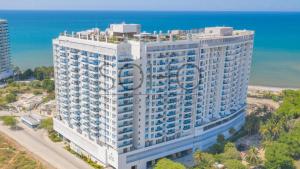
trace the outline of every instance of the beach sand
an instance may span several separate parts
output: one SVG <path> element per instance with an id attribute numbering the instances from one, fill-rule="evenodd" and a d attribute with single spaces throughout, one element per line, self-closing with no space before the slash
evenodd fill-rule
<path id="1" fill-rule="evenodd" d="M 294 90 L 300 90 L 296 88 L 285 88 L 277 87 L 265 86 L 261 86 L 249 85 L 248 87 L 248 91 L 254 91 L 252 92 L 256 91 L 260 91 L 271 92 L 277 92 L 275 93 L 279 92 L 283 92 L 281 91 L 289 89 Z"/>

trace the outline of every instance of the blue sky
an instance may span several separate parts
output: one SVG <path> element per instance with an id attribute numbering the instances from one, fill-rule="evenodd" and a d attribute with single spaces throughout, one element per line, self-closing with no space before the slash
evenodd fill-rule
<path id="1" fill-rule="evenodd" d="M 300 0 L 0 0 L 0 9 L 17 9 L 40 10 L 44 9 L 49 10 L 166 10 L 171 11 L 175 10 L 190 11 L 257 11 L 300 11 Z"/>

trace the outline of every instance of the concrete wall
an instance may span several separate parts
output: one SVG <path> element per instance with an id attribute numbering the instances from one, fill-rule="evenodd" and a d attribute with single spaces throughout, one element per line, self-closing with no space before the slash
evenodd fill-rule
<path id="1" fill-rule="evenodd" d="M 60 134 L 65 138 L 69 140 L 71 140 L 71 148 L 75 151 L 79 153 L 83 152 L 85 153 L 89 153 L 91 157 L 95 159 L 103 165 L 108 166 L 112 166 L 116 168 L 118 168 L 118 152 L 108 146 L 98 144 L 89 140 L 70 128 L 60 121 L 54 118 L 54 130 L 58 132 Z"/>
<path id="2" fill-rule="evenodd" d="M 244 112 L 242 112 L 233 119 L 223 124 L 208 130 L 200 132 L 196 135 L 190 136 L 164 143 L 122 154 L 118 154 L 117 151 L 103 145 L 102 146 L 85 138 L 79 134 L 75 131 L 64 126 L 62 122 L 54 118 L 54 130 L 55 130 L 69 140 L 72 140 L 71 147 L 79 153 L 85 153 L 89 152 L 93 159 L 96 159 L 100 162 L 106 166 L 112 166 L 118 169 L 131 169 L 132 166 L 137 166 L 137 169 L 146 169 L 146 163 L 149 161 L 155 160 L 175 153 L 190 149 L 194 150 L 199 149 L 203 150 L 208 148 L 212 145 L 216 143 L 217 136 L 222 133 L 227 139 L 230 135 L 228 130 L 233 127 L 238 131 L 242 126 L 244 124 L 245 118 Z"/>

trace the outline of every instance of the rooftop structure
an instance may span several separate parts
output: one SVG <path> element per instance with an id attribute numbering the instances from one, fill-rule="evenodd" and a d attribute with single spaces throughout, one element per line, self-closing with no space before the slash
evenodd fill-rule
<path id="1" fill-rule="evenodd" d="M 62 36 L 76 38 L 86 40 L 103 42 L 110 43 L 115 43 L 117 44 L 122 42 L 131 40 L 135 41 L 146 42 L 159 42 L 178 41 L 182 41 L 186 40 L 187 41 L 194 40 L 217 39 L 221 37 L 225 39 L 229 39 L 231 38 L 244 36 L 253 34 L 253 31 L 243 30 L 235 30 L 231 27 L 210 27 L 202 29 L 182 30 L 171 30 L 167 32 L 158 31 L 160 32 L 155 31 L 152 33 L 145 32 L 141 32 L 141 26 L 137 24 L 126 24 L 112 24 L 109 28 L 102 32 L 99 28 L 96 28 L 85 31 L 74 33 L 75 32 L 69 33 L 66 31 L 60 35 Z"/>
<path id="2" fill-rule="evenodd" d="M 53 41 L 53 45 L 56 91 L 57 107 L 59 115 L 54 120 L 54 129 L 69 141 L 73 150 L 88 155 L 94 160 L 117 169 L 143 169 L 151 167 L 157 159 L 168 156 L 176 157 L 200 149 L 205 149 L 216 142 L 217 134 L 223 134 L 228 137 L 230 128 L 240 129 L 244 122 L 244 116 L 253 47 L 254 31 L 236 30 L 230 27 L 218 27 L 190 30 L 173 30 L 166 32 L 152 33 L 142 32 L 139 24 L 113 24 L 103 32 L 98 28 L 70 34 L 65 32 Z"/>

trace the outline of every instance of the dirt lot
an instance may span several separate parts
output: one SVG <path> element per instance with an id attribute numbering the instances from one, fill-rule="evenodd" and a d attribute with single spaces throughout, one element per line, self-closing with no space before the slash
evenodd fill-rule
<path id="1" fill-rule="evenodd" d="M 0 133 L 0 168 L 3 169 L 44 169 L 48 168 L 39 161 L 28 152 L 22 147 L 13 140 L 7 137 L 2 133 Z"/>

